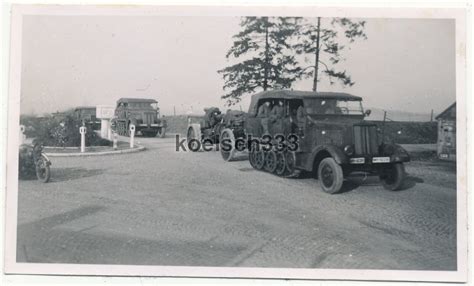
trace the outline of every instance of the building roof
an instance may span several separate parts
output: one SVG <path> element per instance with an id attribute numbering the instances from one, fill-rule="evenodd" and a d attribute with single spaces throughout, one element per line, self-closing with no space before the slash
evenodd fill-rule
<path id="1" fill-rule="evenodd" d="M 122 102 L 133 103 L 157 103 L 157 101 L 153 99 L 139 98 L 121 98 L 116 102 L 118 103 Z"/>
<path id="2" fill-rule="evenodd" d="M 455 117 L 456 107 L 456 102 L 455 102 L 452 104 L 437 116 L 435 118 L 436 120 L 440 118 L 448 117 L 448 116 Z M 450 113 L 453 108 L 454 108 L 454 116 L 451 115 Z"/>
<path id="3" fill-rule="evenodd" d="M 85 109 L 96 109 L 96 107 L 94 106 L 78 106 L 74 108 L 74 110 Z"/>
<path id="4" fill-rule="evenodd" d="M 286 90 L 272 90 L 270 91 L 264 91 L 256 94 L 252 96 L 252 100 L 254 98 L 258 99 L 271 98 L 293 99 L 296 98 L 300 99 L 307 98 L 335 99 L 344 100 L 360 100 L 363 98 L 346 93 L 336 92 L 318 92 L 308 91 Z"/>

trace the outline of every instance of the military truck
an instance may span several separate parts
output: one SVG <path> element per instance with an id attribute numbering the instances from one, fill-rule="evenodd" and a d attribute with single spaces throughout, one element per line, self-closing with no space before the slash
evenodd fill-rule
<path id="1" fill-rule="evenodd" d="M 196 151 L 200 148 L 195 144 L 219 144 L 221 134 L 227 135 L 229 133 L 221 133 L 225 129 L 232 130 L 231 134 L 243 134 L 243 121 L 245 113 L 237 110 L 229 110 L 224 114 L 216 107 L 204 108 L 205 113 L 204 118 L 198 122 L 188 122 L 187 133 L 187 141 L 190 146 L 190 151 Z M 228 160 L 232 159 L 232 156 L 228 156 L 224 159 Z"/>
<path id="2" fill-rule="evenodd" d="M 318 179 L 323 191 L 333 194 L 341 191 L 344 178 L 353 172 L 361 172 L 378 175 L 385 189 L 394 190 L 401 188 L 405 175 L 404 163 L 411 161 L 408 153 L 398 145 L 381 141 L 378 134 L 382 132 L 374 123 L 364 121 L 364 117 L 370 114 L 370 110 L 364 110 L 362 104 L 362 98 L 345 93 L 312 92 L 287 90 L 263 91 L 252 96 L 249 111 L 246 115 L 243 128 L 245 137 L 253 136 L 253 142 L 248 142 L 249 150 L 249 161 L 252 167 L 258 170 L 264 170 L 280 176 L 296 176 L 302 171 L 313 172 Z M 265 109 L 262 105 L 268 105 L 269 109 L 277 104 L 282 106 L 282 113 L 278 116 L 262 117 L 259 111 Z M 236 138 L 243 135 L 234 136 L 231 130 L 223 130 L 222 138 Z M 222 145 L 220 150 L 224 157 L 232 151 Z"/>
<path id="3" fill-rule="evenodd" d="M 96 107 L 90 106 L 79 106 L 74 109 L 74 117 L 82 121 L 85 126 L 93 130 L 99 130 L 101 127 L 101 120 L 99 120 L 96 116 Z"/>
<path id="4" fill-rule="evenodd" d="M 125 136 L 130 136 L 130 125 L 134 124 L 136 129 L 136 133 L 146 137 L 156 137 L 154 136 L 164 137 L 165 135 L 167 125 L 165 120 L 159 117 L 159 109 L 157 105 L 157 101 L 153 99 L 137 98 L 120 98 L 117 102 L 114 117 L 112 120 L 113 129 L 120 135 Z"/>

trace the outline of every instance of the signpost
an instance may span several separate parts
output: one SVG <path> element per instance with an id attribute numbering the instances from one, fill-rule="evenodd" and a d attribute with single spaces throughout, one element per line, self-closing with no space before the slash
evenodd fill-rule
<path id="1" fill-rule="evenodd" d="M 96 117 L 100 119 L 101 119 L 101 133 L 100 133 L 102 138 L 107 138 L 108 140 L 112 140 L 112 134 L 111 130 L 110 121 L 114 116 L 115 111 L 114 106 L 106 105 L 97 105 L 96 108 Z"/>

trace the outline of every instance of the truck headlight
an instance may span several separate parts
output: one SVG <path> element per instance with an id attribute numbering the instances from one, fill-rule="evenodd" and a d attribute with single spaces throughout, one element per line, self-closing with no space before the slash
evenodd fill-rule
<path id="1" fill-rule="evenodd" d="M 343 149 L 346 155 L 351 156 L 354 154 L 354 150 L 352 146 L 350 145 L 348 145 L 343 148 L 345 149 Z"/>

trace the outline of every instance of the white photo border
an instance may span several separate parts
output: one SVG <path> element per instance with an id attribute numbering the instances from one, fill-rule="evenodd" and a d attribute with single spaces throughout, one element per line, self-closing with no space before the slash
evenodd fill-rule
<path id="1" fill-rule="evenodd" d="M 7 151 L 6 159 L 7 165 L 5 211 L 5 226 L 4 271 L 9 274 L 93 275 L 108 276 L 134 276 L 256 278 L 299 279 L 402 281 L 467 282 L 468 267 L 467 205 L 467 103 L 467 56 L 466 49 L 468 45 L 466 31 L 468 15 L 467 8 L 381 8 L 302 6 L 157 6 L 57 5 L 12 5 L 11 18 L 10 53 L 7 137 Z M 455 20 L 457 129 L 457 150 L 458 156 L 457 169 L 457 271 L 427 271 L 331 269 L 275 268 L 159 266 L 70 264 L 28 263 L 17 263 L 16 258 L 18 190 L 18 157 L 21 74 L 22 20 L 25 15 L 91 15 L 178 16 L 284 16 L 376 18 L 434 18 Z"/>

